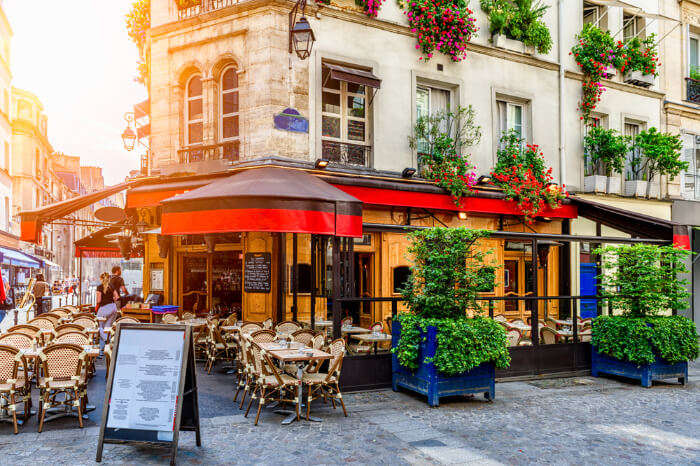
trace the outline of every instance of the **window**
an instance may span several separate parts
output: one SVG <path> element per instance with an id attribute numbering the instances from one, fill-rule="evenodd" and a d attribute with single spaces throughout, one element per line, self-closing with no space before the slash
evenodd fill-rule
<path id="1" fill-rule="evenodd" d="M 446 113 L 450 111 L 451 92 L 449 90 L 420 85 L 416 89 L 416 118 L 427 117 L 431 115 L 435 115 L 441 113 Z M 429 145 L 427 141 L 419 141 L 417 149 L 418 153 L 427 153 L 429 150 Z"/>
<path id="2" fill-rule="evenodd" d="M 607 11 L 605 7 L 585 1 L 583 3 L 583 24 L 591 24 L 596 26 L 603 30 L 607 30 Z"/>
<path id="3" fill-rule="evenodd" d="M 220 103 L 221 113 L 220 122 L 221 140 L 227 142 L 233 143 L 231 148 L 224 154 L 226 158 L 238 159 L 239 151 L 239 129 L 240 125 L 239 118 L 239 100 L 238 77 L 236 68 L 226 68 L 222 74 L 221 81 L 221 96 Z"/>
<path id="4" fill-rule="evenodd" d="M 369 161 L 367 156 L 368 146 L 368 118 L 366 104 L 367 86 L 338 80 L 330 78 L 330 70 L 324 67 L 322 74 L 322 127 L 321 134 L 323 159 L 354 165 L 367 165 Z"/>
<path id="5" fill-rule="evenodd" d="M 604 173 L 596 173 L 595 165 L 591 161 L 588 153 L 584 153 L 584 166 L 585 176 L 598 175 L 604 175 Z M 585 135 L 588 135 L 589 131 L 593 128 L 601 127 L 602 125 L 601 117 L 597 116 L 591 116 L 589 124 L 584 126 Z"/>
<path id="6" fill-rule="evenodd" d="M 499 140 L 507 131 L 514 130 L 523 139 L 527 139 L 527 132 L 525 116 L 525 104 L 499 100 L 497 101 L 499 121 Z"/>
<path id="7" fill-rule="evenodd" d="M 186 88 L 186 107 L 185 111 L 186 117 L 186 136 L 185 140 L 187 145 L 203 143 L 203 97 L 201 76 L 195 74 L 188 82 Z"/>
<path id="8" fill-rule="evenodd" d="M 692 134 L 683 134 L 683 149 L 682 156 L 684 161 L 688 162 L 689 166 L 683 174 L 682 179 L 682 189 L 683 197 L 687 199 L 700 199 L 700 136 Z"/>
<path id="9" fill-rule="evenodd" d="M 700 64 L 700 38 L 696 35 L 691 35 L 689 39 L 688 60 L 688 76 L 696 80 L 699 74 L 700 76 L 700 69 L 698 68 Z"/>
<path id="10" fill-rule="evenodd" d="M 623 14 L 623 41 L 626 42 L 635 37 L 639 37 L 640 39 L 644 39 L 644 35 L 643 35 L 645 27 L 644 20 L 642 17 L 628 14 Z"/>
<path id="11" fill-rule="evenodd" d="M 393 268 L 393 294 L 400 294 L 402 289 L 404 288 L 411 274 L 410 267 L 406 266 L 401 266 Z"/>
<path id="12" fill-rule="evenodd" d="M 304 293 L 311 294 L 312 281 L 311 266 L 310 264 L 298 263 L 297 266 L 298 273 L 297 286 L 298 286 L 297 291 L 299 293 Z M 289 278 L 289 293 L 293 293 L 293 266 L 290 265 Z"/>
<path id="13" fill-rule="evenodd" d="M 638 180 L 646 180 L 645 165 L 639 149 L 633 147 L 627 154 L 625 165 L 625 180 L 629 181 Z M 624 126 L 624 134 L 631 137 L 633 141 L 640 132 L 640 125 L 635 123 L 630 123 L 626 122 Z"/>

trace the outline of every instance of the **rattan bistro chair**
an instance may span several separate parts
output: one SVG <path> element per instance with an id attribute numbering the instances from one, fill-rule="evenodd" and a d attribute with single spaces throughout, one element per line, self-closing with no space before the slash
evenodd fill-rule
<path id="1" fill-rule="evenodd" d="M 255 383 L 249 404 L 244 416 L 247 417 L 254 400 L 258 398 L 258 407 L 254 425 L 258 424 L 260 413 L 262 408 L 267 401 L 277 401 L 283 403 L 294 403 L 296 407 L 297 420 L 300 414 L 296 396 L 299 380 L 281 372 L 273 362 L 268 354 L 254 342 L 251 341 L 249 358 L 253 359 L 253 368 Z"/>
<path id="2" fill-rule="evenodd" d="M 543 344 L 555 344 L 559 342 L 559 336 L 557 332 L 553 329 L 547 326 L 540 328 L 540 338 Z"/>
<path id="3" fill-rule="evenodd" d="M 74 318 L 72 322 L 74 324 L 75 324 L 79 325 L 85 329 L 90 329 L 97 328 L 98 324 L 96 320 L 93 318 L 85 316 L 79 316 L 81 317 Z"/>
<path id="4" fill-rule="evenodd" d="M 309 421 L 311 402 L 315 399 L 321 398 L 325 399 L 330 398 L 333 407 L 335 410 L 335 400 L 341 404 L 345 417 L 347 417 L 347 412 L 342 397 L 338 382 L 340 377 L 343 359 L 346 351 L 345 340 L 341 339 L 337 339 L 330 343 L 328 350 L 333 357 L 329 362 L 329 368 L 328 373 L 312 372 L 305 372 L 302 377 L 302 382 L 308 386 L 307 407 L 306 417 Z M 320 368 L 319 364 L 316 369 Z"/>
<path id="5" fill-rule="evenodd" d="M 63 406 L 68 409 L 77 408 L 79 425 L 83 427 L 82 415 L 86 393 L 86 377 L 83 370 L 87 354 L 81 346 L 69 343 L 61 343 L 49 346 L 43 349 L 39 354 L 43 370 L 44 377 L 39 377 L 37 385 L 40 390 L 40 408 L 38 432 L 42 432 L 47 410 L 56 407 Z"/>
<path id="6" fill-rule="evenodd" d="M 43 316 L 40 316 L 35 318 L 28 322 L 28 324 L 39 328 L 40 329 L 49 330 L 53 330 L 56 326 L 53 319 L 47 318 Z"/>
<path id="7" fill-rule="evenodd" d="M 14 434 L 18 434 L 17 411 L 17 405 L 22 402 L 24 410 L 24 421 L 30 416 L 31 400 L 31 386 L 29 381 L 26 376 L 27 372 L 26 361 L 19 349 L 14 347 L 0 344 L 0 402 L 0 414 L 8 419 L 11 412 Z M 20 372 L 20 365 L 22 369 Z"/>
<path id="8" fill-rule="evenodd" d="M 300 324 L 296 322 L 292 321 L 285 321 L 278 323 L 275 327 L 275 331 L 279 334 L 290 335 L 295 332 L 302 329 Z"/>
<path id="9" fill-rule="evenodd" d="M 210 373 L 214 365 L 218 360 L 233 361 L 235 353 L 236 346 L 233 341 L 225 340 L 222 336 L 218 328 L 214 322 L 210 322 L 207 326 L 208 333 L 207 344 L 207 362 L 205 366 L 207 373 Z"/>
<path id="10" fill-rule="evenodd" d="M 258 330 L 250 334 L 249 339 L 256 343 L 264 343 L 275 342 L 277 335 L 274 331 L 270 330 Z"/>
<path id="11" fill-rule="evenodd" d="M 4 345 L 13 347 L 21 350 L 24 349 L 28 349 L 32 347 L 32 344 L 35 340 L 35 338 L 25 334 L 21 333 L 8 333 L 0 335 L 0 345 Z"/>
<path id="12" fill-rule="evenodd" d="M 266 329 L 272 329 L 273 325 L 273 320 L 270 318 L 266 318 L 262 323 L 263 328 Z"/>
<path id="13" fill-rule="evenodd" d="M 78 331 L 74 331 L 70 332 L 66 332 L 54 338 L 51 342 L 52 346 L 54 344 L 70 343 L 75 344 L 81 346 L 85 346 L 90 344 L 90 339 L 85 333 Z"/>
<path id="14" fill-rule="evenodd" d="M 169 313 L 162 316 L 161 322 L 165 324 L 176 324 L 178 321 L 176 314 Z"/>
<path id="15" fill-rule="evenodd" d="M 263 328 L 262 324 L 255 322 L 243 322 L 241 324 L 239 332 L 242 334 L 250 334 L 254 332 L 255 331 L 263 329 Z"/>
<path id="16" fill-rule="evenodd" d="M 311 346 L 312 340 L 316 336 L 316 332 L 312 330 L 307 329 L 303 329 L 295 332 L 291 334 L 292 341 L 304 344 L 306 346 Z"/>
<path id="17" fill-rule="evenodd" d="M 55 328 L 53 334 L 55 338 L 65 333 L 72 332 L 84 332 L 84 327 L 80 325 L 73 323 L 67 323 L 58 326 Z"/>
<path id="18" fill-rule="evenodd" d="M 508 346 L 517 346 L 520 341 L 522 337 L 521 331 L 515 328 L 510 328 L 506 333 L 506 335 Z"/>
<path id="19" fill-rule="evenodd" d="M 121 317 L 115 320 L 114 324 L 123 323 L 136 323 L 136 324 L 140 323 L 140 321 L 133 317 L 128 316 L 124 317 Z"/>
<path id="20" fill-rule="evenodd" d="M 9 328 L 6 333 L 22 333 L 27 335 L 33 338 L 39 338 L 40 334 L 40 328 L 32 325 L 26 324 L 20 324 Z"/>

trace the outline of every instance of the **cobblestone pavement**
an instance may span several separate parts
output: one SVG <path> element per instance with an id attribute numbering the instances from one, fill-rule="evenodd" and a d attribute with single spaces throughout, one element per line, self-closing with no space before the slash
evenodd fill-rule
<path id="1" fill-rule="evenodd" d="M 193 432 L 180 433 L 179 464 L 335 464 L 343 462 L 363 464 L 668 464 L 700 464 L 700 362 L 691 363 L 690 384 L 685 388 L 672 384 L 656 384 L 650 389 L 612 379 L 583 377 L 496 384 L 496 401 L 488 403 L 481 398 L 444 400 L 439 408 L 429 408 L 421 397 L 385 390 L 345 395 L 350 417 L 344 418 L 341 410 L 315 403 L 312 410 L 325 422 L 319 423 L 300 422 L 285 427 L 280 425 L 281 416 L 269 411 L 263 413 L 257 428 L 233 404 L 230 377 L 222 371 L 211 376 L 199 371 L 202 438 L 202 448 L 195 447 Z M 36 433 L 36 415 L 14 436 L 9 424 L 0 424 L 0 464 L 94 464 L 101 404 L 104 388 L 104 370 L 100 369 L 90 388 L 90 402 L 98 405 L 81 431 L 75 419 L 57 420 L 47 424 L 43 433 Z M 168 458 L 168 451 L 146 447 L 106 445 L 103 462 L 107 464 L 165 464 Z"/>

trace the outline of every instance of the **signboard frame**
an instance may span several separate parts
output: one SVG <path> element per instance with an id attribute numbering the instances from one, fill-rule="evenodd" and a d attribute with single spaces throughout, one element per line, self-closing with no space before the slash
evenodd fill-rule
<path id="1" fill-rule="evenodd" d="M 179 437 L 179 431 L 194 431 L 196 435 L 196 446 L 201 447 L 197 384 L 191 327 L 186 325 L 166 324 L 153 324 L 119 323 L 117 327 L 114 343 L 112 359 L 108 374 L 96 456 L 96 462 L 101 462 L 104 443 L 118 444 L 170 446 L 171 450 L 170 464 L 174 466 L 177 454 Z M 115 370 L 118 363 L 119 345 L 122 331 L 131 329 L 142 330 L 175 331 L 184 333 L 183 347 L 175 415 L 172 441 L 147 438 L 158 431 L 130 429 L 117 429 L 125 436 L 113 437 L 109 436 L 113 429 L 106 427 L 108 419 Z M 191 419 L 187 418 L 184 426 L 182 413 L 186 410 Z"/>
<path id="2" fill-rule="evenodd" d="M 247 293 L 270 293 L 272 289 L 272 256 L 270 252 L 248 252 L 244 254 L 243 269 L 243 290 Z M 257 287 L 249 287 L 249 283 L 247 279 L 247 275 L 249 257 L 263 257 L 265 266 L 267 269 L 267 279 L 265 288 Z"/>

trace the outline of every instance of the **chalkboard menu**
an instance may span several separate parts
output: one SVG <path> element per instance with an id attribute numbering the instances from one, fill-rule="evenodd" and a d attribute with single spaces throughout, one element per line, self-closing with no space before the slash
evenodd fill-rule
<path id="1" fill-rule="evenodd" d="M 269 293 L 271 290 L 271 254 L 267 252 L 262 253 L 245 253 L 244 276 L 244 288 L 246 292 L 253 293 Z"/>

